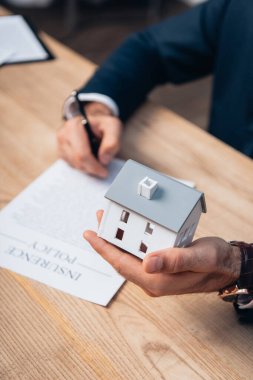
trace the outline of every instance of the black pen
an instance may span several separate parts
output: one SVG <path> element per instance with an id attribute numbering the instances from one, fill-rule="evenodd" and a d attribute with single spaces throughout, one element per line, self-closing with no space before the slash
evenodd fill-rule
<path id="1" fill-rule="evenodd" d="M 98 156 L 98 152 L 101 140 L 93 132 L 88 120 L 86 113 L 85 114 L 84 103 L 78 100 L 78 93 L 77 91 L 73 91 L 69 97 L 66 100 L 64 104 L 63 111 L 63 116 L 64 120 L 69 120 L 76 116 L 82 116 L 82 122 L 84 129 L 87 133 L 92 153 L 97 159 Z"/>
<path id="2" fill-rule="evenodd" d="M 98 152 L 100 144 L 100 139 L 94 134 L 88 121 L 87 116 L 84 110 L 81 110 L 83 116 L 82 123 L 84 127 L 84 128 L 87 133 L 89 140 L 93 156 L 94 155 L 97 159 L 98 155 Z"/>
<path id="3" fill-rule="evenodd" d="M 82 102 L 79 101 L 77 91 L 75 91 L 71 94 L 73 94 L 78 104 L 79 110 L 82 116 L 83 116 L 82 123 L 85 130 L 88 136 L 89 141 L 91 148 L 92 153 L 97 159 L 98 155 L 98 152 L 101 140 L 94 134 L 90 125 L 86 114 Z"/>

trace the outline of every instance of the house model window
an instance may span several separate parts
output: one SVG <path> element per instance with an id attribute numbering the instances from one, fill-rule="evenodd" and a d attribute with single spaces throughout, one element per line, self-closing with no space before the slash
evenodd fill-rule
<path id="1" fill-rule="evenodd" d="M 155 225 L 149 222 L 148 222 L 146 226 L 145 233 L 145 234 L 150 235 L 152 235 L 154 230 Z"/>
<path id="2" fill-rule="evenodd" d="M 145 245 L 142 241 L 139 248 L 139 252 L 140 251 L 144 253 L 146 253 L 148 248 L 147 245 Z"/>
<path id="3" fill-rule="evenodd" d="M 119 228 L 118 227 L 115 238 L 119 240 L 122 240 L 124 235 L 124 230 L 123 230 Z"/>
<path id="4" fill-rule="evenodd" d="M 120 220 L 125 223 L 127 223 L 129 218 L 130 213 L 125 210 L 123 210 L 121 216 Z"/>

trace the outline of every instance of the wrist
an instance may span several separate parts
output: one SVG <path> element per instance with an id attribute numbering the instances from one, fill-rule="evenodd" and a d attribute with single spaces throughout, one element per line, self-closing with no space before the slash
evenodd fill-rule
<path id="1" fill-rule="evenodd" d="M 231 283 L 238 281 L 238 280 L 240 276 L 242 259 L 241 258 L 241 251 L 239 247 L 228 243 L 230 247 L 231 253 L 231 265 L 230 269 L 231 277 Z"/>
<path id="2" fill-rule="evenodd" d="M 93 117 L 100 116 L 114 116 L 114 115 L 110 107 L 109 107 L 103 103 L 96 101 L 80 101 L 78 97 L 78 93 L 74 90 L 69 97 L 65 100 L 63 108 L 63 118 L 66 120 L 72 119 L 78 116 L 86 115 L 89 116 Z"/>
<path id="3" fill-rule="evenodd" d="M 253 244 L 249 244 L 242 242 L 233 241 L 229 243 L 231 247 L 231 256 L 234 261 L 233 269 L 231 269 L 231 273 L 233 272 L 235 277 L 233 282 L 228 285 L 219 291 L 219 294 L 222 299 L 226 301 L 232 301 L 237 302 L 238 299 L 247 299 L 252 300 L 253 294 Z M 238 267 L 239 268 L 239 275 L 238 272 Z M 240 254 L 240 259 L 238 258 Z"/>
<path id="4" fill-rule="evenodd" d="M 242 242 L 233 241 L 229 244 L 240 249 L 241 261 L 240 275 L 238 281 L 238 287 L 241 288 L 245 288 L 250 290 L 253 291 L 253 244 L 249 244 Z"/>
<path id="5" fill-rule="evenodd" d="M 220 288 L 224 289 L 228 287 L 234 286 L 239 278 L 240 274 L 241 266 L 241 255 L 240 248 L 236 246 L 232 246 L 230 243 L 223 240 L 223 244 L 220 247 L 217 253 L 218 267 L 217 267 L 221 277 L 221 282 L 219 285 Z"/>
<path id="6" fill-rule="evenodd" d="M 63 119 L 65 120 L 69 120 L 74 118 L 79 117 L 82 115 L 80 104 L 77 98 L 77 94 L 76 91 L 73 91 L 69 97 L 65 100 L 63 107 Z"/>
<path id="7" fill-rule="evenodd" d="M 85 111 L 88 116 L 114 116 L 110 108 L 105 105 L 105 104 L 98 102 L 87 102 L 84 106 Z"/>

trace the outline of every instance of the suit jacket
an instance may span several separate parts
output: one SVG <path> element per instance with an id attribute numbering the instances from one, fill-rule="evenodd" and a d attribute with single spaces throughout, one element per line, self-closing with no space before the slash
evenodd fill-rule
<path id="1" fill-rule="evenodd" d="M 104 94 L 112 98 L 118 106 L 120 111 L 120 117 L 124 122 L 145 99 L 147 95 L 155 86 L 166 83 L 181 84 L 210 74 L 214 74 L 212 102 L 210 114 L 209 130 L 212 134 L 253 158 L 253 0 L 211 0 L 175 17 L 170 18 L 141 32 L 132 35 L 108 58 L 91 79 L 79 92 L 86 93 L 94 92 Z"/>

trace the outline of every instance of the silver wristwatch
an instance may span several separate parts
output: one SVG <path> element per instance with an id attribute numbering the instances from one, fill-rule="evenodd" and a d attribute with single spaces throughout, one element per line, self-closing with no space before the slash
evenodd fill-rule
<path id="1" fill-rule="evenodd" d="M 78 96 L 77 91 L 73 91 L 69 97 L 65 100 L 63 107 L 63 117 L 66 121 L 67 120 L 71 119 L 76 116 L 81 115 L 83 116 L 83 112 L 81 110 L 81 104 L 78 99 Z"/>

